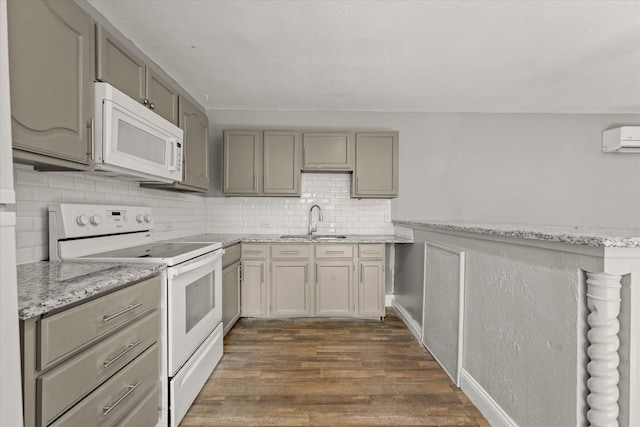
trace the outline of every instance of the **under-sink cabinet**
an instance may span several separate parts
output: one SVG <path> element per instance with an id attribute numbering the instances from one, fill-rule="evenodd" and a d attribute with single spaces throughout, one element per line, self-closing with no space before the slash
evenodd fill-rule
<path id="1" fill-rule="evenodd" d="M 109 425 L 156 426 L 159 414 L 160 352 L 159 348 L 161 279 L 157 276 L 72 307 L 20 322 L 23 369 L 24 422 L 26 427 L 63 426 L 98 426 Z"/>
<path id="2" fill-rule="evenodd" d="M 343 317 L 384 318 L 384 244 L 308 243 L 242 243 L 241 317 L 254 317 L 287 318 L 294 317 Z"/>

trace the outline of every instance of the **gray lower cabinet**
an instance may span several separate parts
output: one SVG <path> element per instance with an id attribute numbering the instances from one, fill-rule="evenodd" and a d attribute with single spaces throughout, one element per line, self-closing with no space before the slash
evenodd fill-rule
<path id="1" fill-rule="evenodd" d="M 241 316 L 246 317 L 266 317 L 268 313 L 267 270 L 266 253 L 267 249 L 265 244 L 243 244 L 241 246 L 241 275 L 242 279 L 241 284 Z"/>
<path id="2" fill-rule="evenodd" d="M 270 244 L 242 243 L 242 280 L 241 317 L 347 317 L 384 318 L 384 244 L 368 244 L 274 243 Z M 265 270 L 269 272 L 268 276 L 264 275 Z"/>
<path id="3" fill-rule="evenodd" d="M 158 419 L 160 364 L 159 342 L 160 332 L 160 309 L 161 279 L 157 276 L 62 311 L 21 322 L 21 340 L 22 346 L 24 419 L 26 427 L 123 425 L 154 426 Z"/>
<path id="4" fill-rule="evenodd" d="M 357 132 L 355 138 L 355 157 L 354 174 L 352 180 L 352 198 L 386 198 L 398 196 L 398 156 L 399 152 L 398 143 L 398 132 Z"/>
<path id="5" fill-rule="evenodd" d="M 241 245 L 237 244 L 226 248 L 222 260 L 222 320 L 224 327 L 224 333 L 225 335 L 233 326 L 240 316 L 241 305 L 240 284 L 241 276 L 240 249 Z"/>
<path id="6" fill-rule="evenodd" d="M 93 116 L 93 56 L 94 24 L 89 15 L 72 1 L 20 0 L 9 0 L 7 4 L 11 107 L 12 119 L 13 153 L 16 161 L 35 165 L 43 169 L 55 169 L 92 170 L 91 153 L 91 123 Z"/>
<path id="7" fill-rule="evenodd" d="M 303 162 L 302 169 L 310 171 L 336 171 L 341 172 L 353 170 L 354 149 L 353 140 L 353 132 L 303 132 Z"/>
<path id="8" fill-rule="evenodd" d="M 312 246 L 305 244 L 271 244 L 270 249 L 270 276 L 269 280 L 271 293 L 270 312 L 272 317 L 307 317 L 313 314 L 310 274 L 311 266 L 310 259 L 312 251 Z"/>
<path id="9" fill-rule="evenodd" d="M 223 135 L 223 192 L 229 196 L 244 196 L 248 195 L 263 196 L 300 196 L 300 132 L 290 131 L 232 130 L 224 130 Z"/>
<path id="10" fill-rule="evenodd" d="M 140 58 L 133 53 L 127 46 L 99 25 L 96 25 L 96 80 L 107 82 L 148 107 L 164 118 L 178 126 L 178 92 L 174 87 L 161 77 Z"/>

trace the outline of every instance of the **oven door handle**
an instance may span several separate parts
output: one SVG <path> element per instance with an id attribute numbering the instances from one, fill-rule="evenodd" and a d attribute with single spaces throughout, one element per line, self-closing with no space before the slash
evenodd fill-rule
<path id="1" fill-rule="evenodd" d="M 194 260 L 180 265 L 175 267 L 171 267 L 167 269 L 169 278 L 173 279 L 175 277 L 184 273 L 195 270 L 213 262 L 221 258 L 224 253 L 225 253 L 224 249 L 220 249 L 204 256 L 199 257 Z"/>

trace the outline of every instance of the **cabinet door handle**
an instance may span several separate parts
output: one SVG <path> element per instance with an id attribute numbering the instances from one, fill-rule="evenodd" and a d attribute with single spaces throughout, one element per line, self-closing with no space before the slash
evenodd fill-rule
<path id="1" fill-rule="evenodd" d="M 138 304 L 133 304 L 128 306 L 122 310 L 118 312 L 111 315 L 107 315 L 103 316 L 103 322 L 106 323 L 114 319 L 115 318 L 125 314 L 133 310 L 134 310 L 142 305 L 142 303 L 136 303 Z"/>
<path id="2" fill-rule="evenodd" d="M 95 155 L 93 148 L 94 134 L 93 136 L 94 128 L 94 119 L 92 118 L 87 125 L 88 131 L 87 130 L 88 136 L 87 134 L 88 140 L 88 153 L 86 154 L 91 154 L 92 161 L 94 159 L 94 155 Z"/>
<path id="3" fill-rule="evenodd" d="M 360 266 L 359 277 L 360 275 L 359 279 L 360 283 L 363 283 L 363 265 L 361 264 Z"/>
<path id="4" fill-rule="evenodd" d="M 148 107 L 150 103 L 150 101 L 146 98 L 145 98 L 142 103 L 144 103 L 142 104 Z"/>
<path id="5" fill-rule="evenodd" d="M 140 340 L 136 342 L 131 344 L 127 344 L 127 345 L 126 349 L 112 359 L 108 361 L 103 362 L 104 368 L 107 368 L 118 360 L 124 356 L 129 352 L 142 343 L 142 340 Z"/>
<path id="6" fill-rule="evenodd" d="M 265 284 L 264 283 L 264 265 L 261 265 L 260 268 L 260 277 L 261 285 Z"/>
<path id="7" fill-rule="evenodd" d="M 258 179 L 257 175 L 254 175 L 254 190 L 257 191 L 258 189 Z"/>
<path id="8" fill-rule="evenodd" d="M 106 416 L 134 391 L 135 389 L 141 385 L 142 381 L 143 380 L 139 380 L 136 384 L 127 386 L 128 389 L 124 395 L 123 395 L 115 402 L 112 405 L 103 407 L 103 416 Z"/>
<path id="9" fill-rule="evenodd" d="M 154 103 L 152 101 L 149 105 L 149 108 L 153 110 L 156 108 Z"/>

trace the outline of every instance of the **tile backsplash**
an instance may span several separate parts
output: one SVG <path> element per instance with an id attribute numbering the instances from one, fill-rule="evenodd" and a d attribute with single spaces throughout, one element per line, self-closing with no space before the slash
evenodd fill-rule
<path id="1" fill-rule="evenodd" d="M 390 200 L 380 199 L 350 199 L 350 174 L 302 173 L 302 194 L 300 198 L 261 198 L 257 197 L 207 198 L 197 195 L 154 189 L 141 188 L 137 182 L 80 172 L 35 172 L 31 166 L 14 164 L 17 222 L 17 262 L 21 264 L 48 259 L 48 205 L 59 202 L 134 205 L 153 206 L 156 225 L 153 237 L 158 240 L 204 233 L 278 234 L 298 234 L 307 232 L 309 207 L 315 203 L 322 206 L 324 221 L 318 223 L 318 232 L 322 234 L 334 233 L 347 234 L 393 234 L 393 226 L 390 221 Z M 318 219 L 314 211 L 314 222 Z"/>

